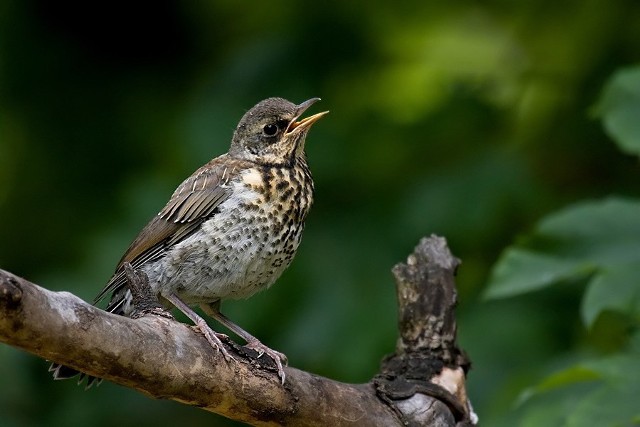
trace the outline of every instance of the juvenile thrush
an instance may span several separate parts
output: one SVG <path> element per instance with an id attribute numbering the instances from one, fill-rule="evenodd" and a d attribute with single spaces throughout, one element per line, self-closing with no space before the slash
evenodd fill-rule
<path id="1" fill-rule="evenodd" d="M 327 112 L 319 113 L 302 120 L 298 118 L 320 98 L 314 98 L 297 105 L 281 98 L 270 98 L 260 102 L 243 116 L 234 132 L 228 153 L 215 158 L 200 168 L 177 188 L 166 205 L 142 230 L 119 262 L 114 275 L 96 298 L 96 303 L 111 293 L 111 298 L 106 310 L 127 317 L 133 310 L 131 293 L 127 286 L 123 265 L 128 263 L 148 276 L 151 289 L 166 308 L 175 307 L 186 315 L 204 335 L 212 347 L 220 351 L 227 360 L 232 359 L 220 340 L 221 335 L 214 331 L 190 306 L 199 305 L 205 312 L 246 341 L 246 346 L 275 360 L 283 384 L 285 355 L 271 349 L 220 313 L 221 300 L 246 298 L 272 285 L 290 264 L 300 243 L 305 221 L 313 200 L 314 185 L 305 154 L 305 140 L 310 127 Z M 79 373 L 69 367 L 53 364 L 51 369 L 56 379 L 69 378 Z M 96 379 L 89 376 L 89 386 Z"/>

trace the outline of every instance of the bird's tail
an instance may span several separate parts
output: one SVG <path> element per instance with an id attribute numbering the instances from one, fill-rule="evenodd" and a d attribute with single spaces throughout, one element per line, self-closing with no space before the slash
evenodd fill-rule
<path id="1" fill-rule="evenodd" d="M 86 374 L 69 367 L 55 363 L 50 364 L 49 372 L 53 372 L 53 378 L 56 380 L 70 379 L 79 375 L 78 382 L 78 386 L 82 383 L 85 378 L 87 378 L 87 383 L 85 389 L 91 388 L 95 384 L 97 387 L 102 381 L 103 379 L 92 376 Z"/>
<path id="2" fill-rule="evenodd" d="M 102 379 L 89 375 L 67 366 L 53 362 L 50 366 L 48 371 L 52 373 L 54 380 L 60 380 L 69 379 L 78 376 L 78 386 L 87 378 L 85 389 L 91 388 L 94 384 L 97 386 L 102 382 Z M 121 289 L 114 293 L 106 310 L 114 314 L 121 315 L 126 315 L 124 308 L 125 304 L 131 300 L 131 295 L 127 288 Z"/>

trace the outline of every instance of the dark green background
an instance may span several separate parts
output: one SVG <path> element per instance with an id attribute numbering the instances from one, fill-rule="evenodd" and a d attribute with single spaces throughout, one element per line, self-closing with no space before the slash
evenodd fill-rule
<path id="1" fill-rule="evenodd" d="M 509 424 L 509 411 L 522 389 L 539 378 L 549 361 L 576 354 L 586 333 L 578 320 L 578 293 L 570 286 L 502 301 L 484 302 L 481 297 L 490 269 L 503 249 L 544 215 L 575 201 L 613 194 L 639 195 L 637 159 L 621 154 L 591 113 L 604 84 L 616 69 L 640 60 L 640 3 L 633 0 L 527 1 L 261 2 L 62 2 L 6 0 L 0 3 L 0 267 L 54 290 L 68 290 L 89 301 L 101 289 L 130 240 L 163 205 L 177 184 L 207 160 L 226 151 L 235 125 L 244 112 L 262 98 L 279 95 L 297 103 L 317 95 L 323 99 L 312 111 L 331 110 L 312 130 L 306 148 L 317 186 L 316 199 L 297 258 L 275 287 L 246 301 L 224 303 L 226 314 L 271 346 L 287 354 L 292 366 L 346 382 L 366 382 L 376 373 L 381 356 L 393 351 L 396 337 L 394 287 L 389 268 L 406 257 L 421 236 L 435 233 L 447 237 L 452 251 L 463 260 L 459 276 L 459 340 L 474 362 L 468 385 L 472 402 L 485 425 Z M 43 360 L 2 345 L 0 349 L 0 426 L 146 426 L 187 422 L 191 425 L 234 425 L 215 415 L 167 401 L 154 401 L 108 382 L 86 393 L 72 382 L 52 382 Z"/>

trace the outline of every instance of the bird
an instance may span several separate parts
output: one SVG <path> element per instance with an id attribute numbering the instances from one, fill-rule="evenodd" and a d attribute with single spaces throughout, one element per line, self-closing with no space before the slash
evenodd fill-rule
<path id="1" fill-rule="evenodd" d="M 313 202 L 314 184 L 305 153 L 305 141 L 311 126 L 329 112 L 325 111 L 300 119 L 304 112 L 321 98 L 312 98 L 297 105 L 283 98 L 273 97 L 261 101 L 243 115 L 233 134 L 228 152 L 212 159 L 180 184 L 165 205 L 138 234 L 119 261 L 114 274 L 96 298 L 94 304 L 111 295 L 105 311 L 129 317 L 134 309 L 125 273 L 125 263 L 147 275 L 150 289 L 166 309 L 176 308 L 189 318 L 213 348 L 221 352 L 227 361 L 233 359 L 220 340 L 227 335 L 216 333 L 192 307 L 199 306 L 207 314 L 236 334 L 246 342 L 245 346 L 273 359 L 283 385 L 285 378 L 283 363 L 288 363 L 285 355 L 269 348 L 221 313 L 220 308 L 222 300 L 247 298 L 271 286 L 291 263 L 301 241 L 306 218 Z M 86 375 L 89 388 L 96 379 L 67 366 L 53 363 L 50 368 L 55 379 L 66 379 L 80 374 L 79 384 Z"/>

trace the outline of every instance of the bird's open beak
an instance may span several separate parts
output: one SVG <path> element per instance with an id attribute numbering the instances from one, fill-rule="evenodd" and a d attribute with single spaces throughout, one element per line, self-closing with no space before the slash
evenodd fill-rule
<path id="1" fill-rule="evenodd" d="M 308 108 L 316 102 L 321 100 L 318 98 L 313 98 L 304 102 L 299 105 L 296 117 L 292 120 L 287 129 L 286 133 L 290 133 L 297 129 L 299 131 L 307 129 L 314 123 L 318 120 L 325 115 L 329 113 L 329 111 L 325 111 L 308 117 L 298 121 L 297 120 Z"/>

